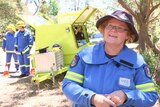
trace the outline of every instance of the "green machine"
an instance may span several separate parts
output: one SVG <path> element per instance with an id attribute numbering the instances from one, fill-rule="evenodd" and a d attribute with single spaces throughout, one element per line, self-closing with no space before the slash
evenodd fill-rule
<path id="1" fill-rule="evenodd" d="M 89 40 L 89 38 L 85 24 L 92 15 L 97 9 L 88 6 L 83 10 L 73 14 L 69 13 L 64 15 L 57 16 L 57 17 L 56 21 L 47 17 L 33 16 L 24 15 L 20 15 L 18 16 L 28 24 L 34 28 L 35 32 L 34 31 L 35 37 L 35 52 L 32 56 L 31 54 L 32 63 L 32 67 L 36 72 L 32 78 L 32 81 L 39 83 L 47 79 L 51 79 L 55 76 L 67 71 L 69 65 L 77 52 L 83 48 L 89 45 L 90 45 Z M 82 42 L 76 39 L 75 28 L 80 26 L 82 30 L 84 34 L 83 44 Z"/>

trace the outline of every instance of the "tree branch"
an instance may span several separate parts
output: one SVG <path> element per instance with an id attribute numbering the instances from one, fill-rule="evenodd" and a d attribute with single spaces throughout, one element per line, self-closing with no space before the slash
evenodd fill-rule
<path id="1" fill-rule="evenodd" d="M 147 17 L 150 11 L 151 1 L 152 0 L 147 0 L 149 1 L 146 1 L 148 5 L 147 4 L 146 13 L 146 19 L 147 21 Z"/>
<path id="2" fill-rule="evenodd" d="M 160 6 L 160 3 L 156 4 L 158 5 L 153 6 L 149 12 L 148 13 L 146 17 L 146 20 L 148 20 L 152 12 Z"/>
<path id="3" fill-rule="evenodd" d="M 137 16 L 130 7 L 129 8 L 123 0 L 118 0 L 119 4 L 121 4 L 121 6 L 125 9 L 131 13 L 129 14 L 132 14 L 136 21 L 138 21 L 138 17 Z"/>
<path id="4" fill-rule="evenodd" d="M 152 23 L 157 17 L 158 19 L 158 17 L 160 14 L 159 12 L 158 15 L 153 18 L 150 20 L 149 19 L 149 23 Z"/>
<path id="5" fill-rule="evenodd" d="M 140 10 L 140 6 L 137 1 L 138 0 L 134 0 L 134 1 L 136 4 L 139 10 Z"/>

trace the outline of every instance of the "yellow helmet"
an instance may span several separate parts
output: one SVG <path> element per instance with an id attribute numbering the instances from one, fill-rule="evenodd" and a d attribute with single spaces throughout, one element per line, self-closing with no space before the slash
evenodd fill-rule
<path id="1" fill-rule="evenodd" d="M 16 32 L 16 28 L 15 28 L 14 24 L 9 24 L 7 27 L 7 29 L 12 29 L 12 31 Z"/>
<path id="2" fill-rule="evenodd" d="M 23 26 L 24 28 L 25 24 L 23 21 L 18 21 L 17 24 L 17 26 Z"/>

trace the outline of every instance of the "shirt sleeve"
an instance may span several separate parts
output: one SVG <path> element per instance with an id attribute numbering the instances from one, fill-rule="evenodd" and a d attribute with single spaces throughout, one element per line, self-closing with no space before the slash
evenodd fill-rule
<path id="1" fill-rule="evenodd" d="M 63 81 L 63 83 L 62 87 L 63 91 L 68 98 L 75 104 L 83 105 L 84 106 L 91 107 L 91 99 L 92 95 L 96 94 L 92 91 L 83 87 L 84 76 L 84 72 L 83 70 L 85 67 L 85 65 L 83 61 L 79 56 L 80 55 L 76 55 L 73 60 L 70 66 L 69 70 L 66 75 Z"/>
<path id="2" fill-rule="evenodd" d="M 14 46 L 17 52 L 18 44 L 17 33 L 18 35 L 17 31 L 14 36 L 15 40 Z"/>
<path id="3" fill-rule="evenodd" d="M 27 34 L 28 36 L 28 44 L 24 49 L 22 53 L 23 53 L 23 54 L 27 52 L 32 48 L 33 44 L 33 37 L 30 31 L 25 32 L 29 34 Z"/>
<path id="4" fill-rule="evenodd" d="M 154 84 L 151 77 L 149 73 L 150 72 L 148 67 L 145 65 L 144 65 L 138 69 L 137 70 L 135 75 L 135 79 L 136 89 L 134 90 L 123 90 L 126 94 L 128 98 L 128 99 L 125 103 L 124 105 L 128 106 L 131 105 L 135 107 L 149 107 L 153 106 L 156 102 L 158 98 L 158 95 L 155 89 Z"/>

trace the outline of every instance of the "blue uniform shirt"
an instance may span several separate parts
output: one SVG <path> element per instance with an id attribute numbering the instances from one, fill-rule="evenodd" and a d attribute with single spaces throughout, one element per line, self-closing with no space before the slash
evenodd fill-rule
<path id="1" fill-rule="evenodd" d="M 30 49 L 33 45 L 33 36 L 32 36 L 30 31 L 26 29 L 24 31 L 20 31 L 16 32 L 15 37 L 16 35 L 16 39 L 15 46 L 17 49 L 18 54 L 22 52 L 23 54 L 29 51 Z"/>
<path id="2" fill-rule="evenodd" d="M 14 53 L 14 49 L 16 49 L 14 47 L 15 39 L 14 35 L 15 33 L 6 32 L 5 37 L 4 35 L 3 41 L 2 48 L 6 50 L 7 54 L 9 52 L 10 53 Z"/>
<path id="3" fill-rule="evenodd" d="M 133 51 L 125 46 L 124 47 L 120 53 L 116 56 L 112 58 L 108 58 L 105 52 L 104 46 L 104 42 L 101 43 L 94 46 L 90 46 L 84 49 L 77 54 L 72 62 L 63 82 L 63 91 L 67 97 L 73 101 L 73 107 L 91 107 L 91 99 L 92 95 L 97 94 L 109 94 L 117 90 L 123 90 L 127 96 L 128 98 L 126 102 L 122 105 L 118 107 L 150 107 L 154 105 L 158 98 L 158 96 L 155 90 L 154 85 L 150 76 L 148 68 L 142 56 L 139 54 Z"/>

